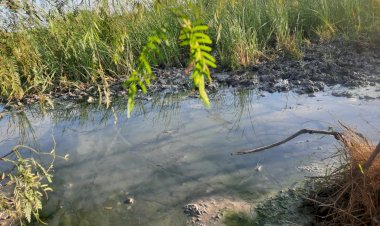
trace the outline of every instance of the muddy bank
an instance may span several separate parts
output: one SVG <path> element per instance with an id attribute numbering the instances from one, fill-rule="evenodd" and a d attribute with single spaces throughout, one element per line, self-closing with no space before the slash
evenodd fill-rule
<path id="1" fill-rule="evenodd" d="M 309 206 L 304 205 L 304 197 L 306 197 L 310 188 L 303 188 L 299 187 L 280 191 L 280 192 L 259 202 L 252 203 L 248 201 L 225 197 L 211 197 L 197 200 L 184 206 L 183 209 L 184 213 L 188 218 L 187 225 L 192 226 L 218 225 L 237 226 L 284 225 L 313 225 L 314 221 L 313 215 L 311 214 L 312 210 Z"/>
<path id="2" fill-rule="evenodd" d="M 218 196 L 209 197 L 197 200 L 184 206 L 183 207 L 184 214 L 188 217 L 187 225 L 201 226 L 212 225 L 221 225 L 227 213 L 234 211 L 248 214 L 254 206 L 253 204 L 243 200 L 231 197 Z"/>
<path id="3" fill-rule="evenodd" d="M 346 43 L 338 41 L 326 44 L 312 44 L 304 49 L 304 55 L 303 59 L 299 60 L 290 59 L 285 56 L 279 57 L 273 61 L 264 63 L 255 67 L 251 68 L 249 72 L 233 75 L 231 80 L 225 80 L 233 86 L 246 86 L 254 81 L 261 90 L 272 92 L 277 92 L 293 90 L 301 94 L 323 91 L 326 86 L 340 85 L 350 88 L 355 88 L 369 85 L 374 86 L 380 83 L 380 53 L 379 49 L 375 49 L 368 45 L 357 43 Z"/>
<path id="4" fill-rule="evenodd" d="M 380 83 L 380 48 L 375 44 L 370 44 L 363 42 L 355 42 L 336 41 L 328 43 L 315 43 L 307 45 L 303 49 L 304 54 L 302 59 L 293 59 L 285 54 L 275 57 L 273 59 L 264 61 L 257 65 L 243 70 L 223 72 L 221 68 L 212 73 L 213 80 L 211 84 L 208 84 L 208 90 L 211 91 L 221 87 L 250 88 L 257 88 L 264 91 L 272 92 L 281 92 L 293 90 L 300 94 L 313 94 L 314 92 L 323 91 L 327 86 L 342 85 L 343 87 L 354 88 L 365 86 L 375 86 Z M 158 93 L 165 94 L 173 94 L 192 90 L 193 88 L 191 81 L 183 68 L 173 68 L 169 69 L 155 69 L 156 78 L 150 87 L 147 95 L 140 94 L 138 98 L 147 99 Z M 45 96 L 51 99 L 66 100 L 80 100 L 92 103 L 98 101 L 99 91 L 97 87 L 80 84 L 76 89 L 60 87 Z M 110 80 L 110 96 L 126 96 L 127 92 L 122 86 L 122 80 Z M 32 103 L 37 101 L 41 98 L 36 95 L 32 95 L 25 98 L 19 105 Z M 332 95 L 339 96 L 351 97 L 351 92 L 336 92 Z M 193 95 L 198 95 L 195 91 Z"/>

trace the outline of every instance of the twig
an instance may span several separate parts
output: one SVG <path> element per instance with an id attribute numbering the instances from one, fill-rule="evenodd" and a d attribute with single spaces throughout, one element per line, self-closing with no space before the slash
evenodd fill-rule
<path id="1" fill-rule="evenodd" d="M 323 203 L 314 199 L 309 198 L 305 196 L 302 196 L 302 198 L 303 198 L 310 201 L 315 203 L 322 207 L 324 206 L 333 208 L 334 209 L 347 215 L 348 216 L 350 216 L 361 222 L 362 222 L 359 218 L 353 215 L 349 212 L 348 212 L 345 210 L 337 207 L 332 204 L 329 204 Z"/>
<path id="2" fill-rule="evenodd" d="M 322 130 L 303 129 L 301 130 L 300 130 L 294 134 L 283 140 L 269 145 L 253 149 L 231 153 L 231 155 L 240 155 L 254 153 L 262 151 L 278 146 L 287 142 L 297 137 L 298 136 L 306 133 L 311 134 L 321 134 L 334 136 L 335 139 L 341 141 L 342 139 L 342 133 L 338 132 Z"/>

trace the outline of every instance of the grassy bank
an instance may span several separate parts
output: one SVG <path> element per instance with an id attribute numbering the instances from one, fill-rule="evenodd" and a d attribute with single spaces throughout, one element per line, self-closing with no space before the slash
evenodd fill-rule
<path id="1" fill-rule="evenodd" d="M 380 0 L 342 0 L 338 1 L 316 0 L 215 0 L 187 1 L 163 0 L 146 3 L 124 3 L 112 1 L 91 2 L 92 6 L 50 6 L 48 11 L 26 2 L 7 1 L 1 6 L 2 14 L 14 19 L 14 23 L 5 25 L 0 31 L 0 95 L 3 100 L 20 99 L 29 94 L 39 94 L 42 98 L 44 94 L 62 89 L 79 88 L 85 83 L 98 86 L 100 93 L 107 93 L 108 87 L 115 80 L 126 79 L 133 69 L 139 53 L 153 31 L 166 28 L 170 45 L 162 48 L 162 56 L 156 64 L 160 67 L 183 66 L 189 57 L 179 43 L 180 26 L 174 12 L 180 12 L 193 19 L 200 19 L 210 26 L 209 34 L 213 40 L 213 54 L 217 59 L 218 68 L 233 69 L 252 66 L 267 58 L 268 52 L 283 53 L 296 58 L 302 57 L 301 46 L 309 40 L 327 40 L 337 37 L 349 39 L 356 39 L 362 36 L 369 37 L 378 35 L 376 30 L 380 25 Z"/>

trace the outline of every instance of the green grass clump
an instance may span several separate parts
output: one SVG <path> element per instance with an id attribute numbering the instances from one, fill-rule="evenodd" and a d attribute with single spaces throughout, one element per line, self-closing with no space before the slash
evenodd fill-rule
<path id="1" fill-rule="evenodd" d="M 229 212 L 224 216 L 223 223 L 228 226 L 251 226 L 256 225 L 254 220 L 251 218 L 253 217 L 245 213 L 237 212 Z"/>
<path id="2" fill-rule="evenodd" d="M 49 10 L 22 1 L 16 2 L 10 1 L 0 7 L 0 18 L 11 13 L 14 17 L 13 23 L 0 29 L 0 96 L 2 100 L 21 99 L 24 95 L 33 94 L 43 95 L 57 89 L 68 89 L 84 83 L 97 86 L 100 94 L 105 96 L 105 100 L 109 102 L 109 85 L 115 80 L 126 80 L 134 70 L 140 53 L 152 32 L 165 28 L 167 39 L 170 45 L 163 47 L 157 65 L 161 67 L 184 66 L 189 58 L 188 50 L 180 45 L 179 38 L 181 27 L 176 16 L 178 11 L 192 20 L 202 20 L 208 25 L 213 44 L 211 53 L 216 59 L 219 66 L 229 69 L 235 69 L 259 63 L 265 57 L 268 50 L 276 50 L 297 58 L 302 57 L 301 45 L 304 39 L 316 38 L 327 40 L 338 36 L 352 39 L 375 32 L 379 28 L 380 0 L 341 0 L 337 1 L 317 0 L 241 0 L 181 1 L 171 0 L 149 1 L 141 3 L 130 3 L 103 0 L 84 4 L 92 5 L 81 5 L 49 6 Z"/>

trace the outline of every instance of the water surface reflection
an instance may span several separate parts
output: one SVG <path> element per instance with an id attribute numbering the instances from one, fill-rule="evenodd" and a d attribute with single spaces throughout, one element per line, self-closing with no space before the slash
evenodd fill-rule
<path id="1" fill-rule="evenodd" d="M 305 175 L 296 168 L 300 165 L 329 156 L 336 148 L 331 144 L 332 138 L 317 136 L 301 137 L 287 144 L 266 152 L 243 156 L 230 156 L 230 152 L 272 143 L 302 128 L 326 129 L 331 126 L 335 126 L 338 119 L 364 132 L 376 141 L 380 126 L 378 107 L 380 100 L 365 101 L 353 98 L 335 98 L 321 92 L 315 97 L 299 96 L 293 93 L 263 94 L 257 91 L 239 91 L 227 89 L 210 95 L 212 99 L 212 107 L 206 110 L 198 99 L 180 96 L 158 97 L 150 101 L 142 101 L 131 119 L 126 119 L 126 100 L 115 101 L 110 109 L 105 109 L 96 105 L 87 104 L 67 103 L 43 114 L 33 107 L 24 113 L 6 115 L 0 122 L 0 135 L 7 138 L 0 143 L 2 150 L 8 150 L 13 145 L 20 142 L 29 144 L 47 151 L 52 145 L 51 132 L 55 136 L 58 153 L 70 153 L 70 161 L 58 163 L 55 170 L 54 193 L 50 194 L 48 203 L 42 215 L 49 225 L 183 225 L 186 221 L 181 206 L 197 198 L 218 195 L 243 198 L 253 203 L 269 194 L 290 186 L 300 180 Z M 131 195 L 136 201 L 132 206 L 124 205 L 124 200 Z M 263 165 L 262 171 L 257 173 L 254 169 L 258 163 Z M 104 207 L 113 207 L 105 211 Z"/>

